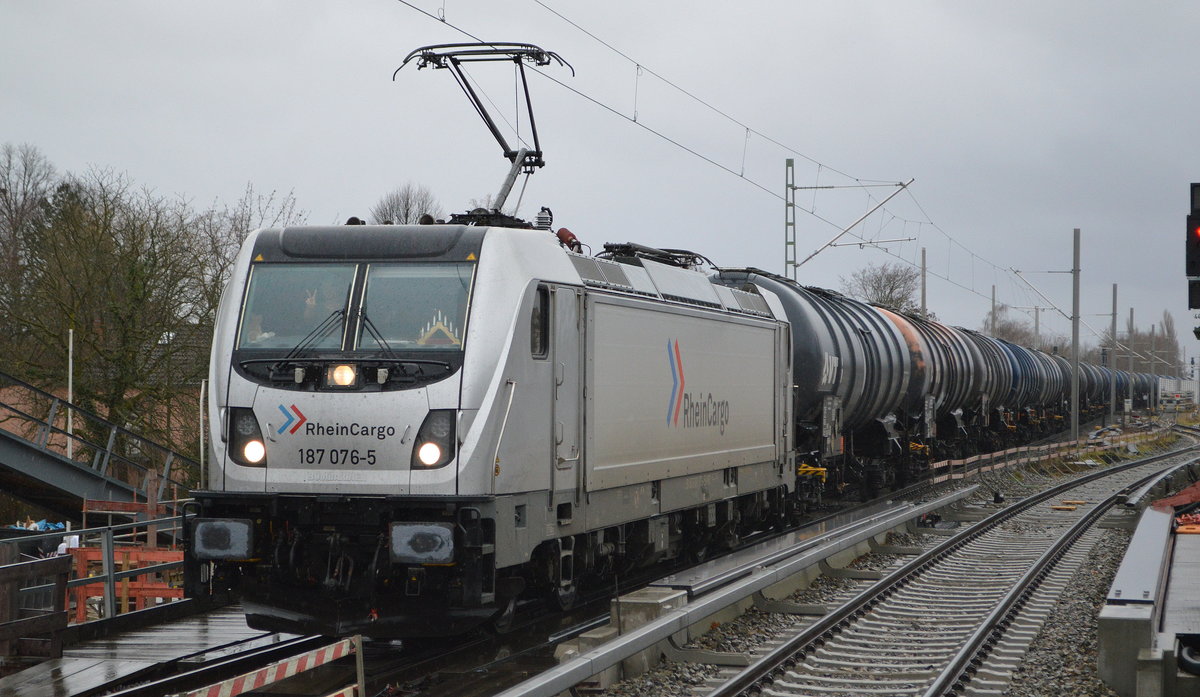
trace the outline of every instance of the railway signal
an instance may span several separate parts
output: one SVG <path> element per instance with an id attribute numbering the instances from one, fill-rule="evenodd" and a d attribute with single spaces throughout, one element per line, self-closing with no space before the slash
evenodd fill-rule
<path id="1" fill-rule="evenodd" d="M 1188 289 L 1189 309 L 1200 309 L 1200 183 L 1191 183 L 1190 190 L 1190 212 L 1187 216 L 1186 223 L 1187 227 L 1186 232 L 1185 260 L 1186 272 L 1188 279 Z M 1200 326 L 1195 331 L 1200 339 Z"/>

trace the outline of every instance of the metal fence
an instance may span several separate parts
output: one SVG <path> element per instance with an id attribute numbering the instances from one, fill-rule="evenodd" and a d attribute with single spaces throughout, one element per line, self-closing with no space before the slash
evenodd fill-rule
<path id="1" fill-rule="evenodd" d="M 178 546 L 183 516 L 175 516 L 110 526 L 32 535 L 0 541 L 0 562 L 31 562 L 39 559 L 39 551 L 47 541 L 60 548 L 66 543 L 65 554 L 48 553 L 47 558 L 72 558 L 70 577 L 66 584 L 68 610 L 72 622 L 111 619 L 119 614 L 183 598 L 183 554 Z M 21 609 L 42 610 L 54 587 L 45 583 L 34 583 L 6 590 L 18 596 Z"/>
<path id="2" fill-rule="evenodd" d="M 56 396 L 4 373 L 0 373 L 0 429 L 10 437 L 19 439 L 39 450 L 88 468 L 98 475 L 129 485 L 143 497 L 159 500 L 172 497 L 172 489 L 182 494 L 188 491 L 200 469 L 194 461 Z"/>

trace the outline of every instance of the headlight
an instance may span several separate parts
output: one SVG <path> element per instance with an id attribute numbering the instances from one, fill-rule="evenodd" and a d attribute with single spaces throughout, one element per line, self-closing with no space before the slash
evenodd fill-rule
<path id="1" fill-rule="evenodd" d="M 418 431 L 414 446 L 411 467 L 415 469 L 440 467 L 449 463 L 454 456 L 456 410 L 431 410 Z"/>
<path id="2" fill-rule="evenodd" d="M 427 466 L 432 466 L 438 463 L 442 458 L 442 448 L 434 442 L 428 442 L 421 445 L 418 450 L 417 456 L 421 463 Z"/>
<path id="3" fill-rule="evenodd" d="M 454 562 L 454 525 L 446 523 L 394 522 L 390 524 L 390 558 L 392 562 L 403 564 L 445 564 Z"/>
<path id="4" fill-rule="evenodd" d="M 355 366 L 350 364 L 328 365 L 326 371 L 326 385 L 340 387 L 354 387 L 357 382 L 357 372 Z"/>
<path id="5" fill-rule="evenodd" d="M 265 445 L 259 440 L 252 440 L 247 442 L 243 449 L 243 453 L 244 457 L 248 462 L 256 464 L 260 462 L 265 456 Z"/>
<path id="6" fill-rule="evenodd" d="M 231 459 L 244 466 L 257 467 L 266 467 L 265 446 L 259 424 L 252 410 L 248 408 L 233 407 L 229 409 L 230 414 L 231 432 L 229 442 L 229 454 Z"/>
<path id="7" fill-rule="evenodd" d="M 207 519 L 200 518 L 192 520 L 192 549 L 197 559 L 206 560 L 222 560 L 245 559 L 250 558 L 253 547 L 253 527 L 250 520 L 238 519 Z"/>

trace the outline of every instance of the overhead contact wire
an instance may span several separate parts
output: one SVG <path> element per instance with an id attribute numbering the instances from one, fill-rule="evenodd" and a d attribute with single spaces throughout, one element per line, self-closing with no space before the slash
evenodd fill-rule
<path id="1" fill-rule="evenodd" d="M 872 183 L 895 184 L 884 180 L 861 179 L 823 163 L 768 135 L 753 128 L 653 71 L 538 0 L 533 1 L 633 64 L 640 70 L 650 74 L 692 99 L 751 133 L 817 166 L 818 170 L 826 169 L 861 184 Z M 784 196 L 652 128 L 637 120 L 633 118 L 589 95 L 533 67 L 538 74 L 580 97 L 641 128 L 688 153 L 750 184 L 778 200 L 787 200 Z M 477 36 L 446 20 L 417 7 L 407 0 L 396 1 L 480 43 L 491 45 Z M 945 237 L 951 246 L 957 245 L 969 253 L 973 253 L 933 222 L 911 191 L 907 189 L 911 200 L 926 217 L 926 221 L 912 221 L 924 225 L 930 225 Z M 926 269 L 926 273 L 983 299 L 991 297 L 950 278 L 948 266 L 946 275 Z M 917 264 L 851 231 L 849 235 L 914 268 Z M 800 205 L 795 207 L 831 227 L 842 228 L 839 224 L 815 212 L 816 196 L 814 191 L 813 207 L 809 210 Z M 1008 273 L 1006 269 L 986 259 L 978 257 L 996 269 Z"/>

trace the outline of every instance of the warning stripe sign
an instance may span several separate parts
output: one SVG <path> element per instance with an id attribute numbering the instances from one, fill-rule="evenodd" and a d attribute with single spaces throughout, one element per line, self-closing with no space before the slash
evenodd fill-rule
<path id="1" fill-rule="evenodd" d="M 348 638 L 338 642 L 270 665 L 258 670 L 215 684 L 185 694 L 185 697 L 232 697 L 257 689 L 354 653 L 355 638 Z"/>

